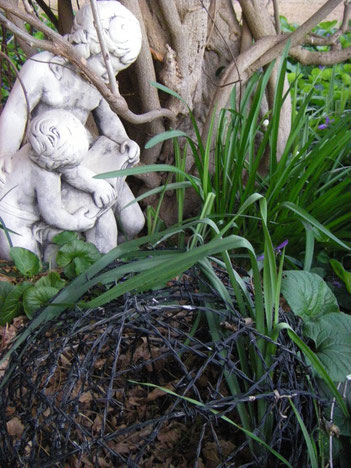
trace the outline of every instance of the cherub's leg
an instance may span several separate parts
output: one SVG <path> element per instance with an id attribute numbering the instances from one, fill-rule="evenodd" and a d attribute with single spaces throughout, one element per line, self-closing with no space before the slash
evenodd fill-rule
<path id="1" fill-rule="evenodd" d="M 138 203 L 135 203 L 126 208 L 123 208 L 136 198 L 133 194 L 128 185 L 124 182 L 120 192 L 114 209 L 119 231 L 119 242 L 128 239 L 134 238 L 143 228 L 145 224 L 145 220 L 144 215 Z"/>
<path id="2" fill-rule="evenodd" d="M 112 249 L 117 246 L 117 226 L 115 218 L 112 210 L 110 209 L 100 217 L 97 220 L 94 227 L 88 231 L 85 232 L 86 241 L 94 244 L 101 253 L 107 253 Z"/>
<path id="3" fill-rule="evenodd" d="M 32 232 L 30 226 L 23 226 L 23 219 L 22 222 L 22 226 L 11 227 L 12 230 L 19 234 L 9 233 L 13 248 L 14 247 L 21 247 L 29 250 L 36 254 L 39 258 L 41 255 L 38 242 L 33 238 Z M 0 229 L 0 258 L 7 260 L 11 260 L 10 253 L 10 244 L 7 237 L 2 229 Z"/>

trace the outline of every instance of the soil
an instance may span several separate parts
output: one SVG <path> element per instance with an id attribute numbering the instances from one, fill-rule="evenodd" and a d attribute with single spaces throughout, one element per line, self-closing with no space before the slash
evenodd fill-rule
<path id="1" fill-rule="evenodd" d="M 303 436 L 286 397 L 293 394 L 295 407 L 303 416 L 310 434 L 316 422 L 314 409 L 319 397 L 311 392 L 312 378 L 303 364 L 292 341 L 282 333 L 279 337 L 274 359 L 264 378 L 257 382 L 242 371 L 236 349 L 236 341 L 245 342 L 254 353 L 258 353 L 257 334 L 250 320 L 243 320 L 236 310 L 223 302 L 210 285 L 199 279 L 198 270 L 192 269 L 160 290 L 128 295 L 122 300 L 112 301 L 104 307 L 84 311 L 77 307 L 61 314 L 60 320 L 43 323 L 11 358 L 5 374 L 1 391 L 2 406 L 0 410 L 0 467 L 4 468 L 28 466 L 68 468 L 120 467 L 139 468 L 227 468 L 233 466 L 282 466 L 269 452 L 260 450 L 254 456 L 248 449 L 248 444 L 241 430 L 236 408 L 239 403 L 246 403 L 254 416 L 257 400 L 265 401 L 266 413 L 261 422 L 271 417 L 276 426 L 269 439 L 269 446 L 289 460 L 292 466 L 308 466 Z M 213 341 L 205 316 L 213 313 L 220 323 L 222 339 Z M 230 396 L 227 383 L 233 376 L 245 392 Z M 290 323 L 299 334 L 300 325 L 292 316 L 293 323 L 282 309 L 282 320 Z M 20 324 L 16 322 L 9 327 L 8 335 L 15 334 Z M 193 337 L 192 327 L 201 310 L 202 316 Z M 218 270 L 219 277 L 226 283 L 226 277 Z M 264 427 L 257 423 L 257 435 Z"/>

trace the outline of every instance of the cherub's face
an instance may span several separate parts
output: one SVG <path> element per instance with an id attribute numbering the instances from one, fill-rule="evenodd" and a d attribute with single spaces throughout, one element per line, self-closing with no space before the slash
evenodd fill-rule
<path id="1" fill-rule="evenodd" d="M 62 154 L 60 159 L 55 159 L 55 155 L 47 156 L 46 156 L 42 154 L 36 156 L 31 158 L 33 159 L 38 166 L 49 171 L 55 171 L 60 172 L 64 169 L 70 164 L 68 164 L 63 161 Z M 72 166 L 73 167 L 79 164 L 78 163 L 74 163 Z"/>

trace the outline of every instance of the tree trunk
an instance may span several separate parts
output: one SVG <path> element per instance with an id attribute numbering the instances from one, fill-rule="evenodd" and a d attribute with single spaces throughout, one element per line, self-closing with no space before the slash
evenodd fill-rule
<path id="1" fill-rule="evenodd" d="M 326 0 L 324 5 L 303 25 L 291 35 L 281 35 L 263 0 L 239 0 L 243 17 L 238 19 L 233 0 L 120 0 L 140 21 L 144 38 L 142 51 L 136 63 L 118 76 L 121 96 L 114 96 L 103 82 L 94 76 L 89 77 L 113 109 L 124 121 L 129 135 L 137 141 L 142 149 L 141 164 L 151 164 L 164 161 L 171 163 L 173 159 L 172 144 L 161 144 L 150 150 L 143 149 L 148 139 L 170 127 L 180 129 L 192 135 L 193 131 L 187 108 L 192 111 L 205 140 L 212 115 L 227 105 L 232 88 L 235 82 L 240 96 L 247 81 L 254 71 L 267 65 L 281 54 L 290 39 L 290 55 L 309 63 L 317 63 L 321 55 L 301 48 L 313 27 L 323 20 L 342 0 Z M 48 30 L 42 30 L 52 43 L 26 39 L 32 48 L 28 49 L 28 56 L 32 53 L 33 46 L 38 44 L 54 53 L 62 54 L 87 76 L 88 71 L 83 62 L 75 55 L 73 50 Z M 58 0 L 58 28 L 62 34 L 70 30 L 73 16 L 70 0 Z M 281 111 L 279 136 L 277 152 L 281 155 L 290 129 L 290 103 L 288 99 Z M 1 13 L 16 15 L 16 23 L 20 23 L 24 18 L 23 14 L 16 14 L 16 2 L 0 0 L 0 22 L 6 27 L 11 29 L 11 25 Z M 157 173 L 141 177 L 137 185 L 140 192 L 161 184 L 168 176 Z M 162 214 L 168 224 L 174 221 L 175 199 L 166 195 Z M 336 53 L 323 53 L 323 59 L 329 63 L 335 63 L 351 56 L 351 47 Z M 158 81 L 180 94 L 187 105 L 149 85 L 151 81 Z M 276 78 L 276 69 L 268 86 L 267 105 L 272 107 Z M 345 2 L 345 12 L 339 35 L 347 26 L 350 14 L 349 2 Z M 196 208 L 196 200 L 190 194 L 185 208 L 190 211 Z M 54 21 L 56 17 L 44 0 L 38 1 Z M 188 171 L 194 171 L 192 157 L 189 153 L 186 165 Z M 15 29 L 15 24 L 13 30 L 22 41 L 29 36 Z M 333 34 L 333 43 L 340 37 Z M 279 13 L 275 10 L 275 23 Z M 128 102 L 127 108 L 123 95 Z M 173 113 L 177 118 L 172 120 Z M 264 164 L 261 171 L 266 169 Z"/>
<path id="2" fill-rule="evenodd" d="M 71 0 L 58 0 L 58 29 L 59 33 L 63 35 L 66 34 L 70 33 L 72 27 L 73 21 L 74 16 L 72 7 Z"/>

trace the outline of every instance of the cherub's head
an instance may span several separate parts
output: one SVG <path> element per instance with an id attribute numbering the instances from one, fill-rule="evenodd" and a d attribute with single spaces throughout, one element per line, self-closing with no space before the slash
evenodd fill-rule
<path id="1" fill-rule="evenodd" d="M 31 160 L 41 167 L 48 170 L 55 171 L 60 171 L 66 168 L 74 167 L 80 164 L 89 147 L 88 136 L 83 124 L 71 113 L 63 110 L 51 110 L 40 114 L 31 121 L 27 133 L 27 137 L 33 151 L 29 152 Z"/>
<path id="2" fill-rule="evenodd" d="M 112 65 L 115 72 L 116 73 L 126 68 L 135 61 L 140 51 L 142 41 L 142 37 L 140 25 L 135 16 L 126 8 L 117 1 L 98 1 L 97 5 L 106 44 L 111 56 Z M 86 5 L 78 11 L 75 17 L 71 33 L 66 37 L 76 48 L 81 55 L 88 60 L 89 64 L 103 80 L 107 81 L 107 76 L 99 42 L 90 5 Z"/>

